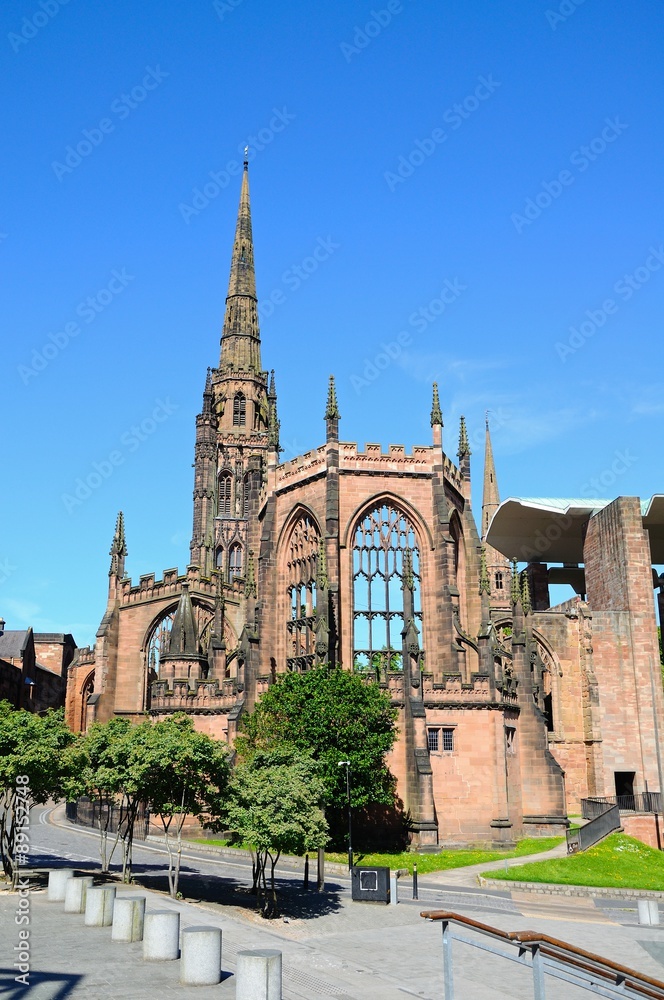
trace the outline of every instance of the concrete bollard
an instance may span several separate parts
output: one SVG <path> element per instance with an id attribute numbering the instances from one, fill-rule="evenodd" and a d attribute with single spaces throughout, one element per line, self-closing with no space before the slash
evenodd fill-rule
<path id="1" fill-rule="evenodd" d="M 66 884 L 68 880 L 74 877 L 74 870 L 69 868 L 64 868 L 49 871 L 47 897 L 48 901 L 64 901 Z"/>
<path id="2" fill-rule="evenodd" d="M 86 876 L 84 877 L 73 877 L 66 882 L 65 887 L 64 913 L 84 913 L 86 905 L 87 892 L 93 885 L 94 880 L 92 876 Z"/>
<path id="3" fill-rule="evenodd" d="M 143 940 L 144 924 L 144 919 L 146 900 L 144 896 L 121 896 L 116 898 L 113 913 L 111 940 L 128 943 Z"/>
<path id="4" fill-rule="evenodd" d="M 87 889 L 84 922 L 85 926 L 108 926 L 112 924 L 116 890 L 116 885 L 104 885 Z"/>
<path id="5" fill-rule="evenodd" d="M 390 905 L 398 905 L 398 875 L 394 872 L 390 872 Z"/>
<path id="6" fill-rule="evenodd" d="M 143 958 L 148 961 L 159 960 L 175 960 L 179 958 L 179 938 L 180 916 L 179 912 L 170 910 L 146 911 L 144 919 L 143 948 Z"/>
<path id="7" fill-rule="evenodd" d="M 183 929 L 182 934 L 181 966 L 180 981 L 184 985 L 217 985 L 221 979 L 222 930 L 211 926 L 194 926 Z"/>
<path id="8" fill-rule="evenodd" d="M 236 1000 L 281 1000 L 282 994 L 282 951 L 268 949 L 244 950 L 237 953 L 236 974 Z"/>
<path id="9" fill-rule="evenodd" d="M 653 926 L 659 925 L 660 921 L 659 912 L 659 905 L 657 900 L 640 899 L 637 901 L 638 913 L 638 920 L 640 925 Z"/>

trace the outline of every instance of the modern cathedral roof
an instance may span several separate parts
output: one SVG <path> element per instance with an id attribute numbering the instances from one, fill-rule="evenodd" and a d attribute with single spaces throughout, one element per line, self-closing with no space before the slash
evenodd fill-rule
<path id="1" fill-rule="evenodd" d="M 583 563 L 583 541 L 586 524 L 594 514 L 614 501 L 607 499 L 581 498 L 509 498 L 500 504 L 491 521 L 486 538 L 487 543 L 509 558 L 525 561 L 540 559 L 546 562 Z M 652 562 L 656 564 L 664 564 L 664 494 L 657 494 L 641 502 L 642 523 L 649 532 Z"/>

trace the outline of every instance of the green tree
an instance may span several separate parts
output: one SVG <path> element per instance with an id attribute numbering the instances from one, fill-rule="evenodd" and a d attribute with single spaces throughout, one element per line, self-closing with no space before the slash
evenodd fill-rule
<path id="1" fill-rule="evenodd" d="M 243 841 L 251 845 L 254 870 L 254 887 L 257 892 L 258 904 L 264 917 L 278 916 L 278 907 L 275 880 L 275 867 L 282 852 L 301 855 L 325 846 L 328 836 L 328 830 L 322 806 L 325 786 L 317 774 L 316 762 L 309 756 L 294 756 L 294 750 L 284 745 L 277 749 L 257 751 L 236 765 L 232 777 L 227 815 L 228 823 Z M 266 869 L 269 860 L 270 864 L 270 887 L 268 892 Z"/>
<path id="2" fill-rule="evenodd" d="M 236 748 L 241 758 L 247 758 L 258 750 L 271 750 L 288 744 L 300 756 L 310 756 L 317 762 L 319 775 L 323 783 L 325 809 L 343 813 L 346 807 L 346 790 L 345 769 L 339 767 L 340 760 L 351 760 L 351 805 L 355 809 L 378 805 L 393 806 L 395 797 L 395 782 L 384 759 L 396 740 L 396 710 L 392 708 L 388 694 L 375 683 L 342 669 L 322 666 L 303 673 L 285 674 L 269 687 L 243 725 L 243 732 L 236 742 Z"/>
<path id="3" fill-rule="evenodd" d="M 104 724 L 96 723 L 92 725 L 79 745 L 71 750 L 72 772 L 65 789 L 69 800 L 85 794 L 99 805 L 100 852 L 103 871 L 108 870 L 116 845 L 122 843 L 122 877 L 125 882 L 131 881 L 133 839 L 136 818 L 141 804 L 147 801 L 150 778 L 146 749 L 152 724 L 149 720 L 135 725 L 126 719 L 115 718 Z M 111 806 L 117 824 L 115 841 L 109 855 L 108 850 L 108 836 L 110 829 Z"/>
<path id="4" fill-rule="evenodd" d="M 152 812 L 160 817 L 169 859 L 168 879 L 170 896 L 175 897 L 178 891 L 182 845 L 182 829 L 187 816 L 203 819 L 206 826 L 218 826 L 216 819 L 223 813 L 227 798 L 230 752 L 227 745 L 195 730 L 190 717 L 180 713 L 152 726 L 144 749 L 144 761 L 149 774 L 148 801 Z"/>
<path id="5" fill-rule="evenodd" d="M 23 829 L 29 806 L 62 796 L 67 772 L 67 763 L 63 752 L 76 739 L 64 723 L 63 712 L 51 710 L 41 717 L 24 710 L 15 710 L 8 701 L 1 701 L 0 706 L 0 855 L 4 872 L 15 886 L 29 836 Z"/>

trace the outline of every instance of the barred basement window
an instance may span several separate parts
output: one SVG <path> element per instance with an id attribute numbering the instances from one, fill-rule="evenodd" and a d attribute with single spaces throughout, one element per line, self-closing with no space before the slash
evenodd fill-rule
<path id="1" fill-rule="evenodd" d="M 413 525 L 402 511 L 391 505 L 384 504 L 365 514 L 355 529 L 353 554 L 354 644 L 354 670 L 368 672 L 379 676 L 387 671 L 402 670 L 402 632 L 404 628 L 404 611 L 402 577 L 405 551 L 409 549 L 412 558 L 414 619 L 418 629 L 422 635 L 421 621 L 420 568 L 418 539 Z"/>
<path id="2" fill-rule="evenodd" d="M 233 405 L 233 426 L 246 426 L 246 398 L 244 394 L 240 392 L 235 395 Z"/>
<path id="3" fill-rule="evenodd" d="M 451 752 L 455 750 L 454 735 L 454 727 L 428 727 L 427 732 L 428 748 L 430 752 Z"/>
<path id="4" fill-rule="evenodd" d="M 503 590 L 503 572 L 496 572 L 495 577 L 495 590 Z"/>
<path id="5" fill-rule="evenodd" d="M 454 751 L 455 748 L 454 743 L 454 728 L 442 728 L 442 747 L 443 751 Z"/>
<path id="6" fill-rule="evenodd" d="M 231 517 L 232 477 L 230 473 L 224 473 L 219 477 L 218 484 L 218 495 L 217 514 L 221 517 Z"/>
<path id="7" fill-rule="evenodd" d="M 429 751 L 438 751 L 440 747 L 440 729 L 436 728 L 429 728 L 427 731 L 428 747 Z"/>

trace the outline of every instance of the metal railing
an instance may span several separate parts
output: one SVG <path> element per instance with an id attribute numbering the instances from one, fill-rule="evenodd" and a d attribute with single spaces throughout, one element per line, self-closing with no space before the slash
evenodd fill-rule
<path id="1" fill-rule="evenodd" d="M 581 800 L 582 814 L 584 819 L 591 819 L 600 814 L 610 805 L 617 805 L 621 811 L 631 811 L 651 813 L 661 813 L 662 809 L 661 795 L 659 791 L 653 792 L 634 793 L 630 795 L 612 796 L 595 796 L 587 798 Z"/>
<path id="2" fill-rule="evenodd" d="M 66 803 L 66 817 L 69 821 L 79 825 L 99 829 L 101 820 L 101 827 L 111 833 L 116 833 L 119 825 L 126 823 L 126 814 L 117 803 L 100 803 L 96 800 L 91 800 L 86 797 L 82 797 L 75 801 Z M 147 840 L 150 819 L 149 808 L 142 802 L 138 808 L 134 824 L 134 839 Z"/>
<path id="3" fill-rule="evenodd" d="M 451 912 L 443 911 L 423 911 L 421 917 L 442 923 L 444 1000 L 455 1000 L 454 971 L 452 943 L 458 941 L 478 949 L 506 959 L 530 970 L 532 974 L 534 1000 L 546 1000 L 546 976 L 574 985 L 597 995 L 610 998 L 646 998 L 664 1000 L 664 983 L 606 959 L 546 935 L 531 931 L 506 932 Z M 475 933 L 480 938 L 452 932 L 454 925 Z M 489 943 L 480 939 L 489 937 Z"/>
<path id="4" fill-rule="evenodd" d="M 597 843 L 610 833 L 621 828 L 620 811 L 618 805 L 604 804 L 601 811 L 596 814 L 588 823 L 578 829 L 566 831 L 567 851 L 570 854 L 585 850 Z"/>

